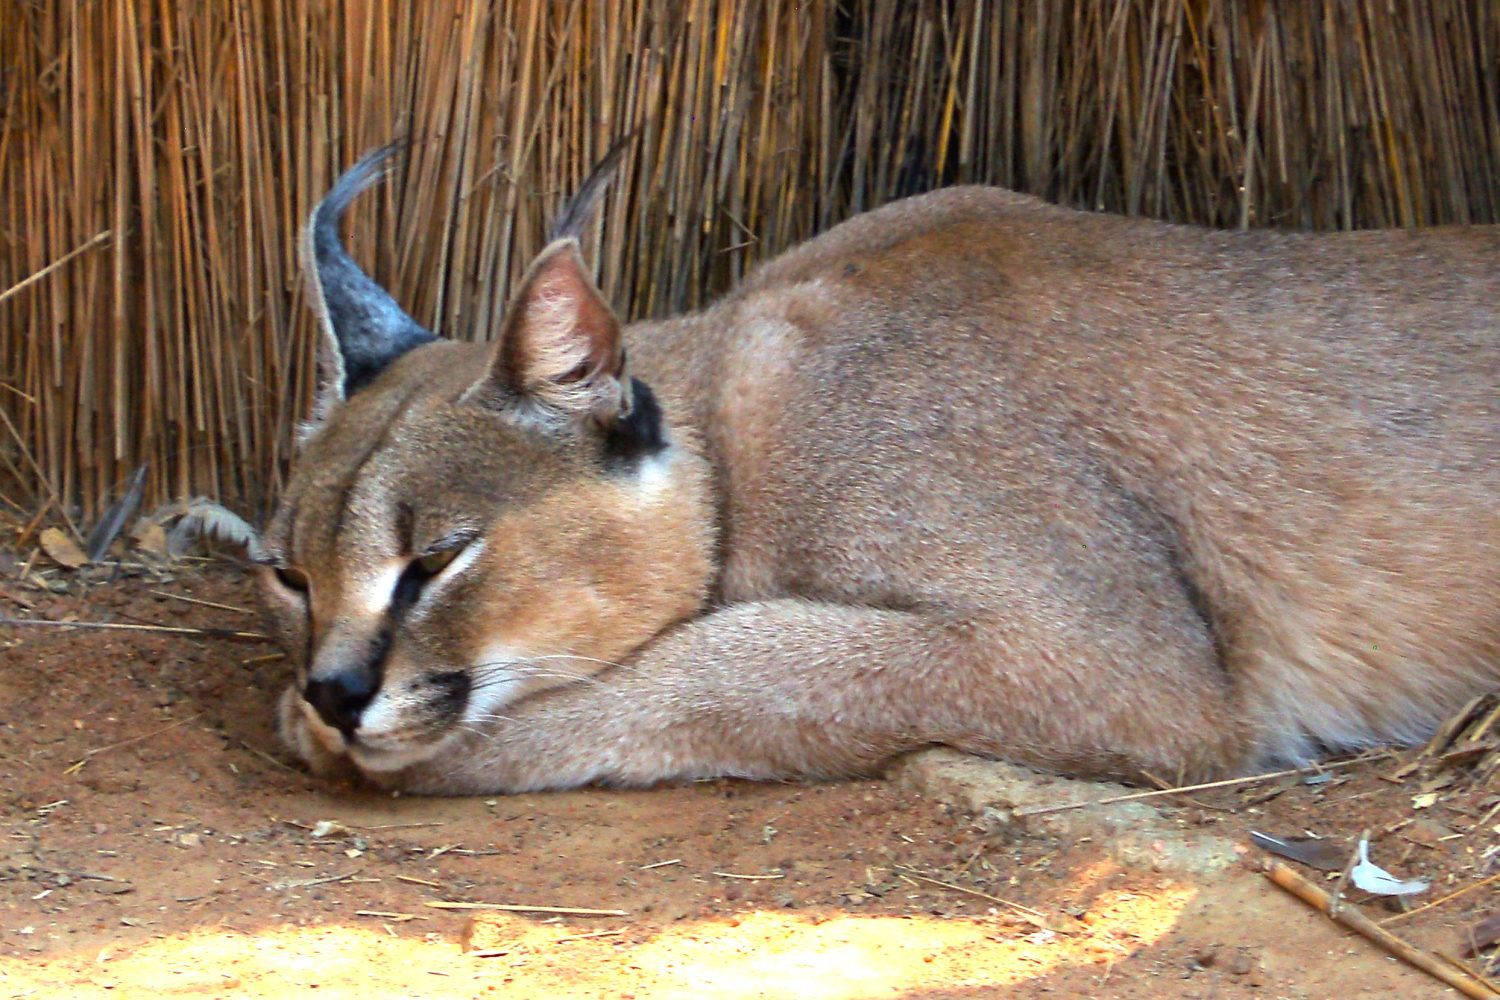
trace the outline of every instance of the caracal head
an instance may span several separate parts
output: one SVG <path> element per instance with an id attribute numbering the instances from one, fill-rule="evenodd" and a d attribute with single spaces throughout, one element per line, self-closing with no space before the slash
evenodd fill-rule
<path id="1" fill-rule="evenodd" d="M 495 345 L 439 341 L 412 320 L 344 254 L 336 226 L 350 199 L 375 180 L 390 149 L 371 154 L 344 176 L 314 213 L 304 238 L 304 264 L 324 333 L 319 404 L 284 496 L 263 538 L 262 588 L 274 627 L 296 666 L 296 680 L 281 702 L 280 729 L 291 748 L 316 767 L 345 757 L 363 772 L 391 771 L 429 759 L 466 733 L 504 724 L 507 706 L 538 691 L 592 676 L 699 609 L 709 582 L 713 541 L 704 464 L 693 443 L 671 425 L 650 388 L 627 373 L 618 322 L 585 270 L 575 238 L 556 239 L 537 259 L 510 305 Z"/>

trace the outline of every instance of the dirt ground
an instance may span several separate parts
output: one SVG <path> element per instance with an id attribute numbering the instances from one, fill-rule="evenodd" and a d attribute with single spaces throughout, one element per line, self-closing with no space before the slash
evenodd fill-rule
<path id="1" fill-rule="evenodd" d="M 1423 903 L 1475 885 L 1476 889 L 1388 926 L 1419 946 L 1459 955 L 1465 930 L 1500 908 L 1499 883 L 1479 884 L 1500 869 L 1500 795 L 1460 768 L 1423 808 L 1421 775 L 1390 781 L 1402 758 L 1380 755 L 1313 786 L 1293 779 L 1201 794 L 1168 807 L 1174 820 L 1247 844 L 1242 866 L 1214 880 L 1117 867 L 1093 843 L 1061 844 L 999 834 L 878 779 L 814 785 L 714 781 L 642 791 L 604 791 L 448 800 L 395 797 L 322 782 L 297 771 L 272 738 L 270 708 L 287 672 L 268 643 L 195 635 L 0 624 L 0 800 L 7 827 L 0 855 L 0 997 L 391 997 L 943 997 L 1314 998 L 1458 996 L 1274 888 L 1256 870 L 1249 829 L 1350 839 L 1370 828 L 1375 860 L 1401 878 L 1431 878 Z M 44 573 L 8 554 L 0 563 L 0 616 L 257 631 L 251 585 L 236 568 L 222 564 Z M 433 901 L 604 910 L 595 915 L 434 908 Z M 1359 892 L 1353 899 L 1376 920 L 1393 914 Z"/>

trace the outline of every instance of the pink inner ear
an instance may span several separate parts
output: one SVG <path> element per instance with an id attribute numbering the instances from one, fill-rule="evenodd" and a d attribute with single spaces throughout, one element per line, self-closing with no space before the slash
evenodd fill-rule
<path id="1" fill-rule="evenodd" d="M 557 253 L 543 265 L 534 278 L 531 291 L 526 296 L 531 302 L 546 301 L 551 308 L 571 314 L 566 325 L 567 334 L 585 354 L 585 360 L 553 380 L 565 384 L 584 380 L 611 366 L 618 348 L 618 322 L 582 267 L 575 250 L 569 249 Z"/>
<path id="2" fill-rule="evenodd" d="M 532 268 L 511 307 L 491 375 L 514 394 L 548 396 L 546 387 L 580 387 L 604 373 L 615 374 L 620 367 L 619 323 L 583 265 L 576 242 L 560 241 L 547 248 Z M 561 400 L 548 400 L 554 405 L 561 405 Z"/>
<path id="3" fill-rule="evenodd" d="M 584 297 L 580 303 L 577 320 L 577 334 L 589 343 L 587 364 L 578 366 L 587 369 L 579 377 L 588 377 L 612 367 L 618 349 L 619 329 L 613 313 L 590 284 L 583 291 Z"/>

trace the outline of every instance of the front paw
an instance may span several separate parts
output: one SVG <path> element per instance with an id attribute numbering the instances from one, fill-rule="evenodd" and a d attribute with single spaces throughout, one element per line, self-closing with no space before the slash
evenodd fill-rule
<path id="1" fill-rule="evenodd" d="M 285 689 L 278 705 L 276 730 L 283 745 L 305 764 L 312 773 L 322 776 L 344 776 L 354 773 L 353 765 L 343 751 L 343 740 L 338 732 L 309 717 L 303 706 L 304 702 L 297 687 L 293 685 Z"/>

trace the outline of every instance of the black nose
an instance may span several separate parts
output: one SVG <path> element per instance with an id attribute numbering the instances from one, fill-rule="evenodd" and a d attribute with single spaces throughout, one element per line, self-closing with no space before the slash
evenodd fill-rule
<path id="1" fill-rule="evenodd" d="M 378 673 L 367 669 L 346 669 L 330 677 L 309 680 L 304 693 L 305 700 L 311 704 L 326 723 L 342 732 L 346 738 L 351 738 L 358 727 L 361 713 L 374 697 L 379 685 Z"/>

